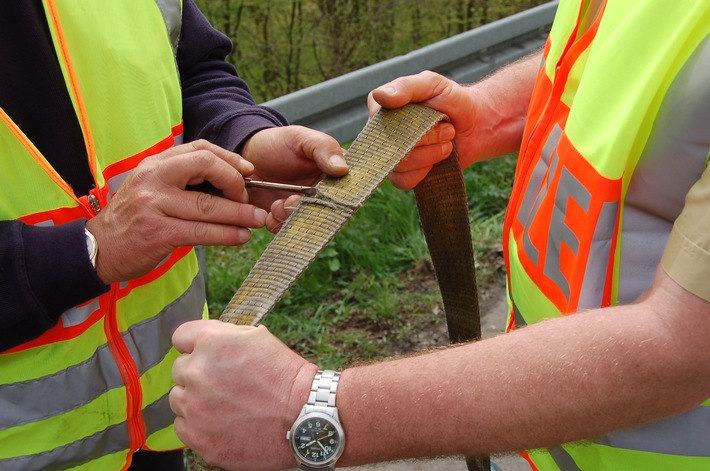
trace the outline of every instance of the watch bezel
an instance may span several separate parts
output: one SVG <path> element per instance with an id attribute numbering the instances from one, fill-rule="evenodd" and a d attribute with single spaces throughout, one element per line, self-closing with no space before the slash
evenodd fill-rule
<path id="1" fill-rule="evenodd" d="M 312 468 L 327 468 L 335 463 L 340 457 L 344 451 L 345 439 L 345 435 L 344 430 L 340 423 L 336 409 L 333 414 L 319 411 L 311 411 L 301 416 L 294 422 L 288 435 L 291 449 L 299 463 Z M 296 440 L 296 431 L 302 423 L 313 418 L 319 418 L 328 421 L 335 429 L 339 437 L 338 444 L 333 455 L 323 461 L 313 461 L 303 457 L 297 449 Z"/>

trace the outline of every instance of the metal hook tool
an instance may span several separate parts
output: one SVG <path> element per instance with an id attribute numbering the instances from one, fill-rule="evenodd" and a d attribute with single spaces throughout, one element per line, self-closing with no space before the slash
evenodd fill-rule
<path id="1" fill-rule="evenodd" d="M 259 181 L 253 180 L 249 178 L 245 178 L 245 188 L 256 188 L 280 190 L 294 192 L 312 196 L 316 194 L 317 191 L 315 187 L 309 186 L 295 185 L 271 182 Z"/>

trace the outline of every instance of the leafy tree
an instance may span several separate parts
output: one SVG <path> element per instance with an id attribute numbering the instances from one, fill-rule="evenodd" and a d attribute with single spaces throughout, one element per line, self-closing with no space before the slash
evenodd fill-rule
<path id="1" fill-rule="evenodd" d="M 252 87 L 252 93 L 258 101 L 265 101 L 416 49 L 514 13 L 544 3 L 549 0 L 439 0 L 433 1 L 385 0 L 195 0 L 198 5 L 213 24 L 234 40 L 234 49 L 228 58 Z"/>

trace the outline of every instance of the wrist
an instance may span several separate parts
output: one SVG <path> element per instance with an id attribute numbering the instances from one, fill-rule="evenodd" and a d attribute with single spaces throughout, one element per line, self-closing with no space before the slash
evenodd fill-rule
<path id="1" fill-rule="evenodd" d="M 509 104 L 491 92 L 491 89 L 483 84 L 477 84 L 469 87 L 473 105 L 471 135 L 466 136 L 469 143 L 470 156 L 465 163 L 466 166 L 478 162 L 510 154 L 519 150 L 524 129 L 524 114 L 520 114 L 517 110 L 513 110 Z"/>
<path id="2" fill-rule="evenodd" d="M 313 379 L 319 367 L 314 364 L 306 362 L 299 370 L 294 379 L 288 397 L 287 407 L 284 422 L 283 433 L 282 438 L 286 436 L 286 433 L 291 427 L 299 415 L 304 405 L 308 400 Z M 288 440 L 283 440 L 281 449 L 284 451 L 283 455 L 285 458 L 284 465 L 290 469 L 297 468 L 297 463 L 289 444 Z"/>
<path id="3" fill-rule="evenodd" d="M 340 372 L 332 370 L 318 370 L 312 379 L 307 398 L 295 420 L 286 435 L 295 461 L 301 470 L 310 471 L 334 471 L 337 463 L 345 448 L 346 438 L 339 416 L 337 405 L 337 394 L 340 377 Z"/>

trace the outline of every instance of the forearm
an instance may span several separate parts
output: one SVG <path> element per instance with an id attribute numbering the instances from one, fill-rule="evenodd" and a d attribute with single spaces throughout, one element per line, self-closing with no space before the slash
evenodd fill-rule
<path id="1" fill-rule="evenodd" d="M 338 390 L 338 405 L 349 442 L 341 464 L 351 465 L 386 459 L 447 454 L 479 454 L 535 448 L 593 437 L 607 431 L 635 425 L 679 412 L 706 399 L 709 389 L 708 358 L 695 357 L 707 339 L 707 305 L 693 311 L 700 314 L 679 313 L 671 298 L 656 297 L 649 302 L 598 310 L 545 322 L 488 340 L 425 355 L 345 370 Z"/>
<path id="2" fill-rule="evenodd" d="M 490 76 L 470 86 L 469 90 L 477 107 L 475 115 L 476 123 L 473 129 L 472 142 L 479 147 L 473 154 L 476 161 L 484 160 L 517 152 L 520 147 L 530 102 L 541 59 L 541 53 L 537 52 L 503 68 Z M 465 166 L 473 162 L 464 162 Z"/>

